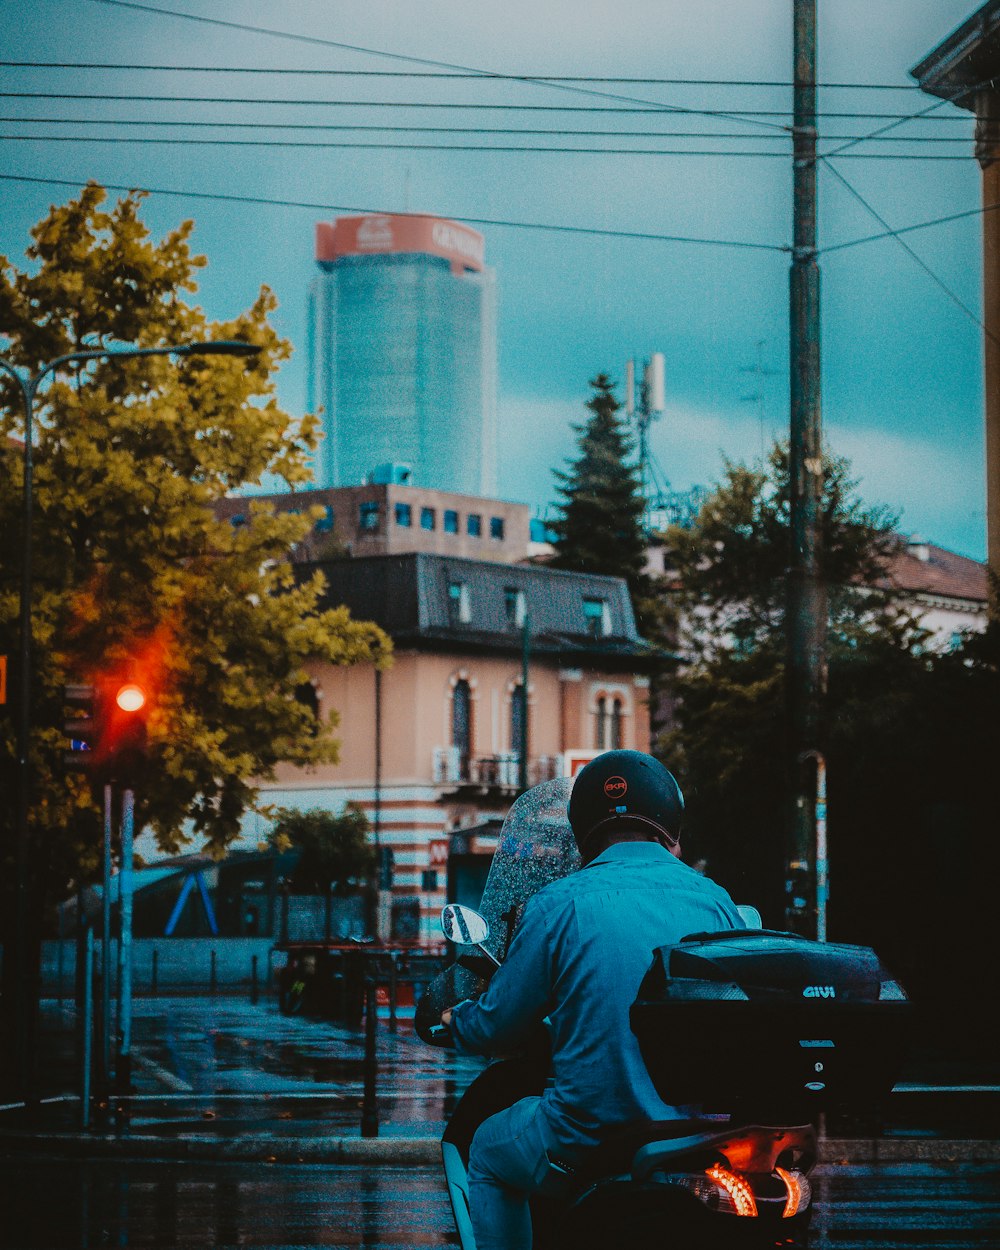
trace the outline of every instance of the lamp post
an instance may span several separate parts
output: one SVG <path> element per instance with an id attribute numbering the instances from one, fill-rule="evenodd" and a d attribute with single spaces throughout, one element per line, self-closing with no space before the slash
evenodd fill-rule
<path id="1" fill-rule="evenodd" d="M 64 354 L 47 363 L 33 375 L 27 374 L 0 356 L 0 369 L 16 381 L 21 393 L 24 414 L 22 513 L 22 540 L 19 619 L 19 653 L 16 689 L 18 701 L 17 714 L 18 790 L 15 831 L 16 885 L 13 1012 L 15 1024 L 15 1071 L 19 1092 L 27 1097 L 27 983 L 26 950 L 27 894 L 29 766 L 31 655 L 33 464 L 32 451 L 34 406 L 39 387 L 45 378 L 66 364 L 80 364 L 96 360 L 129 359 L 150 356 L 232 355 L 237 356 L 256 356 L 261 348 L 239 340 L 220 340 L 157 347 L 89 349 Z"/>

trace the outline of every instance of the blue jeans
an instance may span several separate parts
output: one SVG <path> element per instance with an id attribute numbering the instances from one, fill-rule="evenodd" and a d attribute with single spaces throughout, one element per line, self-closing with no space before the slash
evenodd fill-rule
<path id="1" fill-rule="evenodd" d="M 532 1232 L 528 1200 L 533 1193 L 556 1196 L 573 1188 L 573 1178 L 549 1161 L 549 1150 L 560 1157 L 566 1153 L 558 1148 L 549 1128 L 538 1112 L 539 1097 L 527 1097 L 484 1121 L 475 1133 L 471 1146 L 468 1175 L 470 1210 L 477 1250 L 531 1250 Z"/>

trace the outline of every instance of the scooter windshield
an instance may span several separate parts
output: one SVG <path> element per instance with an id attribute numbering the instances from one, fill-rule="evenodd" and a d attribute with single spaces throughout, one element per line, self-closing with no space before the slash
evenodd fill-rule
<path id="1" fill-rule="evenodd" d="M 516 800 L 503 823 L 479 909 L 491 928 L 483 947 L 503 963 L 515 929 L 529 898 L 544 886 L 577 870 L 580 866 L 579 853 L 566 815 L 573 778 L 561 778 L 535 785 Z M 441 1012 L 463 999 L 477 997 L 486 989 L 486 978 L 457 963 L 447 968 L 429 984 L 417 1007 L 415 1024 L 418 1034 L 426 1039 L 426 1030 L 439 1021 Z M 461 955 L 470 954 L 474 964 L 477 951 L 459 949 Z"/>

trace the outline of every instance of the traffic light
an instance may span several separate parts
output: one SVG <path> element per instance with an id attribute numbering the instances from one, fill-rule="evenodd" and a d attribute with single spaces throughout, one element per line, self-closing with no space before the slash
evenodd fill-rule
<path id="1" fill-rule="evenodd" d="M 91 772 L 96 758 L 96 746 L 100 738 L 99 719 L 97 712 L 97 692 L 94 686 L 89 684 L 66 684 L 63 693 L 64 703 L 75 709 L 75 713 L 67 717 L 64 723 L 64 731 L 70 741 L 69 749 L 65 755 L 65 765 L 69 770 Z"/>
<path id="2" fill-rule="evenodd" d="M 102 745 L 108 760 L 109 776 L 127 786 L 133 785 L 137 779 L 147 755 L 147 718 L 149 710 L 149 699 L 143 686 L 139 682 L 127 681 L 114 684 L 109 693 L 104 739 Z"/>
<path id="3" fill-rule="evenodd" d="M 133 785 L 140 773 L 147 751 L 147 718 L 151 701 L 141 682 L 108 677 L 87 685 L 68 685 L 64 687 L 64 702 L 79 710 L 64 721 L 64 731 L 70 739 L 71 746 L 65 757 L 67 767 L 89 773 L 97 780 L 104 782 L 116 781 L 127 786 Z"/>

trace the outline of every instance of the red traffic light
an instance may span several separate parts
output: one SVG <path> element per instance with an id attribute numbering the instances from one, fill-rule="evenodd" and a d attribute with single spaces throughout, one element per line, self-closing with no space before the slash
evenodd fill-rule
<path id="1" fill-rule="evenodd" d="M 134 683 L 128 683 L 117 690 L 115 697 L 116 704 L 123 711 L 129 713 L 136 712 L 143 708 L 146 702 L 146 694 L 142 687 Z"/>

